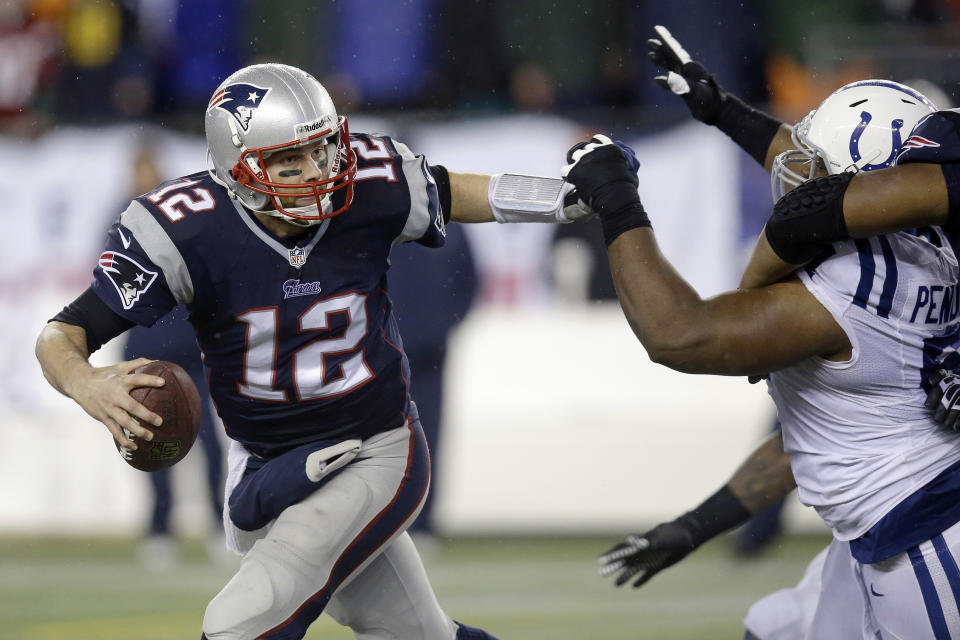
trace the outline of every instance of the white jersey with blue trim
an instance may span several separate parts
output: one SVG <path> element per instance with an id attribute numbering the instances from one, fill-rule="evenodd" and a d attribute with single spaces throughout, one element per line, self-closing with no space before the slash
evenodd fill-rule
<path id="1" fill-rule="evenodd" d="M 889 511 L 960 458 L 960 438 L 938 427 L 924 407 L 928 374 L 942 362 L 957 359 L 959 301 L 957 259 L 945 234 L 939 228 L 929 228 L 833 244 L 833 256 L 799 271 L 800 280 L 842 327 L 852 344 L 852 357 L 845 362 L 813 357 L 770 375 L 768 389 L 778 408 L 784 440 L 802 503 L 815 508 L 840 541 L 861 537 Z"/>

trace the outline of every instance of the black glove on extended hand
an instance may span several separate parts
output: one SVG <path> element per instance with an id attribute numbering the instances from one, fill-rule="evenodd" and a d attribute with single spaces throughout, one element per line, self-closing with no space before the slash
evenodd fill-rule
<path id="1" fill-rule="evenodd" d="M 709 125 L 715 125 L 720 111 L 725 94 L 714 77 L 701 63 L 691 60 L 689 55 L 665 27 L 657 25 L 654 29 L 658 37 L 647 41 L 649 59 L 668 72 L 666 76 L 657 76 L 653 79 L 658 85 L 683 99 L 695 119 Z"/>
<path id="2" fill-rule="evenodd" d="M 605 136 L 595 135 L 590 141 L 577 143 L 567 153 L 568 164 L 562 171 L 563 177 L 575 187 L 581 198 L 600 216 L 616 213 L 624 208 L 639 204 L 640 200 L 637 189 L 639 182 L 635 171 L 631 171 L 624 153 Z"/>
<path id="3" fill-rule="evenodd" d="M 628 535 L 624 542 L 615 546 L 599 557 L 598 561 L 603 565 L 600 570 L 602 577 L 619 573 L 614 583 L 619 587 L 633 579 L 633 588 L 639 588 L 660 571 L 671 566 L 710 539 L 748 520 L 751 515 L 726 484 L 696 508 L 673 521 L 661 524 L 641 535 Z"/>
<path id="4" fill-rule="evenodd" d="M 674 521 L 658 525 L 653 529 L 641 535 L 629 535 L 623 543 L 615 546 L 600 557 L 598 561 L 604 565 L 600 570 L 601 576 L 608 576 L 619 572 L 615 580 L 616 586 L 621 586 L 632 580 L 634 589 L 644 584 L 658 572 L 673 565 L 700 546 L 694 534 L 692 525 L 682 517 Z"/>
<path id="5" fill-rule="evenodd" d="M 713 75 L 700 63 L 692 60 L 690 56 L 664 26 L 653 27 L 658 38 L 648 39 L 648 55 L 653 62 L 667 71 L 667 75 L 654 77 L 656 83 L 684 100 L 694 118 L 706 124 L 716 126 L 748 153 L 761 165 L 765 164 L 766 154 L 782 123 L 763 112 L 746 105 L 736 96 L 726 92 L 720 87 Z"/>
<path id="6" fill-rule="evenodd" d="M 931 388 L 928 394 L 925 404 L 925 408 L 934 410 L 933 420 L 952 431 L 960 431 L 960 390 L 960 377 L 952 372 L 945 369 L 937 369 L 930 377 Z"/>
<path id="7" fill-rule="evenodd" d="M 580 198 L 592 208 L 600 217 L 606 241 L 608 245 L 623 232 L 633 228 L 651 225 L 643 209 L 637 189 L 639 182 L 635 171 L 639 165 L 631 149 L 621 143 L 613 143 L 607 136 L 595 135 L 589 141 L 578 143 L 567 152 L 568 165 L 561 170 L 561 175 L 576 188 Z"/>

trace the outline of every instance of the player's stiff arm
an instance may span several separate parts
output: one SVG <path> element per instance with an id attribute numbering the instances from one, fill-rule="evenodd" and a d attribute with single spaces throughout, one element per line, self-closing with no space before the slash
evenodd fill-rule
<path id="1" fill-rule="evenodd" d="M 743 375 L 773 372 L 768 383 L 782 422 L 784 443 L 803 503 L 814 506 L 839 541 L 825 560 L 823 594 L 813 624 L 813 637 L 832 637 L 839 625 L 884 631 L 895 637 L 945 637 L 945 633 L 960 634 L 960 574 L 955 561 L 960 541 L 960 441 L 934 423 L 923 406 L 928 368 L 937 354 L 957 349 L 960 330 L 956 312 L 929 310 L 931 289 L 941 293 L 935 303 L 942 310 L 943 292 L 957 290 L 957 259 L 941 230 L 932 227 L 932 236 L 898 232 L 864 245 L 848 242 L 835 245 L 834 255 L 780 283 L 754 290 L 735 291 L 703 301 L 661 255 L 623 153 L 601 136 L 571 149 L 564 174 L 599 216 L 607 242 L 611 270 L 625 316 L 652 360 L 683 372 Z"/>

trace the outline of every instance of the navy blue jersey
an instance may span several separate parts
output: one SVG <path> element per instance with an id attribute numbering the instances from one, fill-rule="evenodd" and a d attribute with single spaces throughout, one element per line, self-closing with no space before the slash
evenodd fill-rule
<path id="1" fill-rule="evenodd" d="M 311 441 L 366 437 L 401 425 L 409 413 L 408 366 L 387 293 L 388 256 L 393 245 L 412 240 L 434 248 L 444 243 L 444 229 L 437 189 L 425 159 L 392 139 L 358 134 L 350 138 L 359 160 L 351 209 L 312 228 L 296 239 L 278 239 L 204 171 L 171 181 L 134 200 L 110 231 L 94 275 L 93 289 L 116 314 L 148 327 L 179 303 L 187 305 L 210 378 L 210 391 L 229 436 L 259 455 L 272 456 Z"/>
<path id="2" fill-rule="evenodd" d="M 907 139 L 901 146 L 897 156 L 897 164 L 918 163 L 930 163 L 937 164 L 960 161 L 960 110 L 953 109 L 935 112 L 923 117 L 914 128 Z"/>
<path id="3" fill-rule="evenodd" d="M 897 164 L 920 163 L 939 164 L 943 173 L 948 194 L 949 216 L 947 227 L 954 235 L 960 232 L 960 109 L 950 109 L 936 112 L 924 117 L 916 125 L 898 153 Z"/>

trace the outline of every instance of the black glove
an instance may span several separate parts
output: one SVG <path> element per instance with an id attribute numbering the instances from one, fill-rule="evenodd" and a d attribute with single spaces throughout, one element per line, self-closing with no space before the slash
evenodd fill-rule
<path id="1" fill-rule="evenodd" d="M 700 62 L 692 61 L 689 55 L 665 27 L 657 25 L 654 29 L 658 37 L 647 40 L 648 56 L 654 63 L 667 71 L 667 75 L 654 77 L 656 83 L 684 100 L 694 118 L 709 125 L 716 125 L 725 94 L 712 75 Z"/>
<path id="2" fill-rule="evenodd" d="M 661 524 L 641 535 L 629 535 L 624 542 L 617 545 L 599 557 L 599 562 L 604 565 L 600 570 L 601 576 L 609 576 L 619 572 L 615 580 L 616 586 L 621 586 L 634 579 L 633 588 L 638 588 L 644 584 L 658 572 L 673 565 L 700 546 L 692 524 L 682 517 L 670 522 Z"/>
<path id="3" fill-rule="evenodd" d="M 960 377 L 954 373 L 945 369 L 937 369 L 930 377 L 931 388 L 928 394 L 925 407 L 934 411 L 933 420 L 944 427 L 953 431 L 960 431 L 960 390 Z"/>
<path id="4" fill-rule="evenodd" d="M 568 163 L 561 171 L 561 176 L 575 187 L 581 199 L 587 204 L 600 216 L 616 213 L 630 206 L 641 204 L 637 188 L 639 184 L 636 169 L 639 165 L 631 150 L 621 143 L 616 145 L 607 136 L 596 134 L 589 141 L 577 143 L 567 152 L 566 159 Z M 628 158 L 624 148 L 629 150 L 631 158 Z"/>
<path id="5" fill-rule="evenodd" d="M 562 177 L 574 186 L 580 197 L 600 218 L 606 243 L 608 247 L 619 235 L 633 228 L 651 226 L 639 198 L 637 170 L 639 164 L 632 149 L 620 142 L 614 143 L 604 135 L 595 135 L 589 141 L 578 143 L 567 152 L 567 164 L 561 171 Z"/>
<path id="6" fill-rule="evenodd" d="M 702 64 L 691 60 L 689 55 L 665 27 L 659 25 L 654 28 L 658 38 L 648 40 L 649 57 L 656 64 L 667 70 L 667 75 L 654 77 L 656 83 L 684 100 L 694 118 L 706 124 L 715 126 L 726 134 L 760 164 L 764 166 L 767 152 L 782 124 L 779 120 L 747 105 L 734 95 L 725 92 Z"/>
<path id="7" fill-rule="evenodd" d="M 676 563 L 705 542 L 718 535 L 747 521 L 752 516 L 728 486 L 724 486 L 694 509 L 671 522 L 661 524 L 644 534 L 627 536 L 626 540 L 600 556 L 599 561 L 603 566 L 599 572 L 605 576 L 620 572 L 614 583 L 621 586 L 632 579 L 634 588 L 640 587 L 658 572 Z"/>

